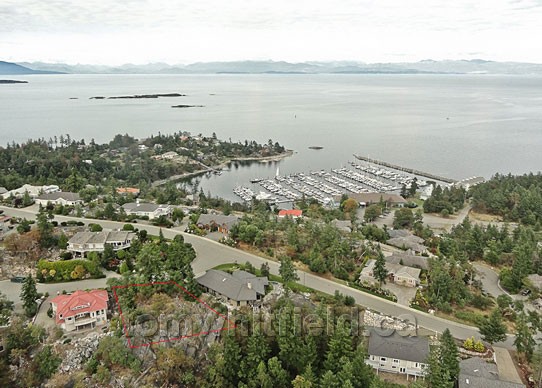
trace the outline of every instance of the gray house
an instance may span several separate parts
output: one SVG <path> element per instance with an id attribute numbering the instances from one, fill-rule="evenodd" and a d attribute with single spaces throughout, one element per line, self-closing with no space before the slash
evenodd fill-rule
<path id="1" fill-rule="evenodd" d="M 211 231 L 217 231 L 224 234 L 228 234 L 231 228 L 238 223 L 239 220 L 236 216 L 215 214 L 201 214 L 198 219 L 197 223 L 197 227 Z"/>
<path id="2" fill-rule="evenodd" d="M 204 291 L 217 296 L 221 296 L 225 298 L 229 304 L 236 307 L 250 305 L 259 300 L 265 295 L 265 288 L 268 284 L 268 279 L 265 277 L 258 277 L 245 271 L 236 271 L 232 274 L 223 271 L 211 269 L 195 280 L 203 287 Z"/>
<path id="3" fill-rule="evenodd" d="M 497 365 L 488 362 L 478 357 L 475 357 L 460 361 L 460 372 L 458 380 L 458 388 L 525 388 L 525 385 L 501 380 L 499 376 Z"/>
<path id="4" fill-rule="evenodd" d="M 429 342 L 427 337 L 404 337 L 395 332 L 391 335 L 383 336 L 378 333 L 373 329 L 370 333 L 368 348 L 368 358 L 365 363 L 379 371 L 404 374 L 408 376 L 421 377 L 425 376 L 427 366 L 426 362 L 429 355 Z"/>

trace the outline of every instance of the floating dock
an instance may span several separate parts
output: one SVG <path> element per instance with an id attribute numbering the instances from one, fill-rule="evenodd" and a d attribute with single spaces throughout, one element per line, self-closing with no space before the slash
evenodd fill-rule
<path id="1" fill-rule="evenodd" d="M 415 169 L 405 167 L 385 162 L 354 154 L 353 155 L 356 159 L 375 164 L 383 166 L 397 170 L 406 172 L 415 175 L 451 184 L 455 184 L 459 181 L 453 179 L 444 177 L 429 173 L 420 171 Z"/>

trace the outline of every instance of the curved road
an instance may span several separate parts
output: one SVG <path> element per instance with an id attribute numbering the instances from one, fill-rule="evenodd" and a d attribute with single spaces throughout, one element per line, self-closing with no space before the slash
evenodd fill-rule
<path id="1" fill-rule="evenodd" d="M 298 270 L 299 282 L 313 289 L 332 295 L 337 290 L 343 294 L 354 297 L 357 304 L 382 313 L 406 319 L 415 320 L 418 325 L 433 331 L 441 333 L 445 328 L 449 328 L 454 337 L 464 339 L 472 336 L 479 337 L 478 328 L 451 321 L 398 304 L 317 276 L 310 273 Z M 279 267 L 278 263 L 219 243 L 206 238 L 184 233 L 179 230 L 171 229 L 162 229 L 165 238 L 172 238 L 176 235 L 183 235 L 185 241 L 192 244 L 198 255 L 192 264 L 195 275 L 198 275 L 220 264 L 235 262 L 242 263 L 249 262 L 257 268 L 266 261 L 269 265 L 271 273 L 278 274 Z M 105 228 L 114 229 L 122 228 L 125 223 L 119 222 L 89 219 L 81 219 L 74 217 L 60 216 L 56 215 L 55 220 L 60 221 L 76 220 L 88 223 L 96 223 L 101 225 Z M 16 209 L 0 206 L 7 214 L 18 217 L 35 218 L 35 210 Z M 138 228 L 155 235 L 159 233 L 160 228 L 149 225 L 137 224 Z M 513 342 L 514 336 L 508 335 L 507 340 L 498 344 L 510 349 L 514 349 Z"/>

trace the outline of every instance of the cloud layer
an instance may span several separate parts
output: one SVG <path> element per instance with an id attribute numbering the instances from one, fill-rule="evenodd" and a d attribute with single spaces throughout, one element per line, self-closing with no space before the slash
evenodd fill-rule
<path id="1" fill-rule="evenodd" d="M 331 2 L 327 1 L 277 0 L 265 2 L 254 0 L 202 0 L 198 1 L 152 0 L 127 0 L 123 1 L 95 0 L 76 2 L 65 0 L 3 0 L 0 5 L 0 51 L 4 60 L 107 64 L 162 62 L 175 63 L 221 60 L 268 59 L 295 61 L 345 59 L 369 62 L 384 61 L 409 61 L 427 58 L 452 59 L 481 57 L 490 59 L 542 62 L 541 42 L 538 36 L 542 35 L 542 0 L 480 0 L 476 1 L 368 0 Z"/>

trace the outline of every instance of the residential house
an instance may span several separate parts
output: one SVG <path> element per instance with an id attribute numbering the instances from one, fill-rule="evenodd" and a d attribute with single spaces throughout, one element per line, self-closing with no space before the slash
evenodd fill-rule
<path id="1" fill-rule="evenodd" d="M 352 225 L 351 221 L 345 220 L 333 220 L 332 223 L 334 226 L 342 232 L 347 233 L 351 233 L 352 229 Z"/>
<path id="2" fill-rule="evenodd" d="M 393 252 L 391 256 L 384 257 L 388 263 L 395 264 L 400 264 L 411 267 L 418 268 L 425 270 L 429 270 L 429 262 L 427 257 L 415 255 L 412 251 L 407 250 L 406 252 Z"/>
<path id="3" fill-rule="evenodd" d="M 532 274 L 527 276 L 528 283 L 529 283 L 535 288 L 540 291 L 542 291 L 542 276 L 537 274 Z"/>
<path id="4" fill-rule="evenodd" d="M 138 199 L 136 202 L 127 203 L 122 206 L 127 215 L 134 215 L 138 217 L 146 217 L 150 220 L 157 218 L 163 215 L 167 216 L 171 215 L 172 211 L 172 207 L 170 205 L 166 205 L 149 203 L 140 203 Z"/>
<path id="5" fill-rule="evenodd" d="M 138 188 L 128 187 L 118 187 L 116 190 L 117 194 L 124 195 L 131 194 L 136 197 L 140 194 L 140 190 Z"/>
<path id="6" fill-rule="evenodd" d="M 64 205 L 62 206 L 71 205 L 82 204 L 83 202 L 78 193 L 66 192 L 53 192 L 55 193 L 42 194 L 35 198 L 36 203 L 45 206 L 49 203 L 56 205 Z"/>
<path id="7" fill-rule="evenodd" d="M 290 217 L 293 219 L 301 218 L 303 214 L 303 211 L 301 210 L 295 209 L 289 210 L 285 209 L 281 209 L 278 214 L 278 218 L 281 218 Z"/>
<path id="8" fill-rule="evenodd" d="M 353 199 L 357 201 L 360 206 L 369 206 L 373 204 L 379 204 L 382 200 L 388 207 L 403 207 L 407 202 L 404 198 L 397 194 L 381 193 L 374 192 L 372 193 L 348 193 L 348 197 Z M 335 202 L 340 203 L 341 196 L 334 196 Z"/>
<path id="9" fill-rule="evenodd" d="M 420 282 L 420 278 L 419 278 L 421 270 L 417 268 L 410 267 L 399 264 L 395 264 L 386 262 L 385 267 L 388 272 L 388 281 L 400 285 L 411 287 L 416 287 Z M 362 282 L 366 281 L 372 283 L 376 281 L 374 275 L 374 267 L 377 260 L 370 259 L 362 270 L 359 279 Z"/>
<path id="10" fill-rule="evenodd" d="M 114 251 L 126 249 L 131 246 L 131 242 L 135 236 L 135 233 L 124 231 L 102 231 L 100 232 L 78 232 L 69 240 L 67 250 L 74 253 L 76 255 L 85 256 L 89 252 L 103 252 L 106 244 L 110 244 L 113 248 Z"/>
<path id="11" fill-rule="evenodd" d="M 71 294 L 59 295 L 51 300 L 51 304 L 55 322 L 58 326 L 67 331 L 73 331 L 93 328 L 97 326 L 101 326 L 107 323 L 108 295 L 107 291 L 103 290 L 99 290 L 83 291 L 79 290 Z"/>
<path id="12" fill-rule="evenodd" d="M 225 298 L 228 304 L 235 307 L 251 305 L 264 297 L 265 293 L 265 288 L 268 284 L 268 279 L 265 277 L 257 277 L 245 271 L 236 271 L 232 274 L 223 271 L 211 269 L 195 280 L 201 285 L 205 292 Z"/>
<path id="13" fill-rule="evenodd" d="M 493 363 L 490 363 L 478 357 L 474 357 L 460 361 L 460 372 L 458 380 L 458 388 L 525 388 L 525 385 L 518 383 L 505 381 L 500 378 L 497 365 Z"/>
<path id="14" fill-rule="evenodd" d="M 371 366 L 378 371 L 404 374 L 408 376 L 414 376 L 415 378 L 425 376 L 427 365 L 426 363 L 430 352 L 428 338 L 419 336 L 416 337 L 402 336 L 396 331 L 391 335 L 383 336 L 371 328 L 368 346 L 368 358 L 365 363 Z"/>
<path id="15" fill-rule="evenodd" d="M 404 230 L 389 230 L 388 233 L 390 235 L 390 239 L 386 241 L 387 244 L 403 249 L 408 249 L 414 252 L 419 253 L 427 253 L 427 248 L 423 245 L 424 239 L 414 235 L 410 231 Z"/>
<path id="16" fill-rule="evenodd" d="M 205 229 L 209 231 L 217 231 L 224 234 L 228 234 L 232 227 L 238 223 L 239 219 L 235 216 L 230 215 L 206 214 L 201 214 L 198 219 L 197 224 L 198 228 Z"/>
<path id="17" fill-rule="evenodd" d="M 24 184 L 24 185 L 18 188 L 11 190 L 7 191 L 1 195 L 4 200 L 8 199 L 13 196 L 14 197 L 21 197 L 26 193 L 24 192 L 28 192 L 29 196 L 33 198 L 37 197 L 41 193 L 46 192 L 43 190 L 44 186 L 35 186 L 27 184 Z"/>

